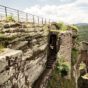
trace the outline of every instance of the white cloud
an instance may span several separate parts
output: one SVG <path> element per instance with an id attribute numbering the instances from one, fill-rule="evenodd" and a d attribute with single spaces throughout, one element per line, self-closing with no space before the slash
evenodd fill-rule
<path id="1" fill-rule="evenodd" d="M 48 5 L 42 6 L 36 5 L 29 8 L 26 8 L 25 11 L 31 13 L 35 15 L 38 15 L 46 18 L 49 19 L 49 18 L 56 21 L 63 21 L 67 23 L 79 23 L 83 22 L 83 23 L 87 22 L 88 24 L 88 13 L 87 9 L 82 8 L 86 5 L 87 7 L 88 1 L 88 0 L 78 0 L 73 3 L 65 4 L 59 6 L 55 5 Z"/>

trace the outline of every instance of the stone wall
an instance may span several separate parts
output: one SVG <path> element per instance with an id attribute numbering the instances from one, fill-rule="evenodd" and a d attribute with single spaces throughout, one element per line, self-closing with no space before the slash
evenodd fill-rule
<path id="1" fill-rule="evenodd" d="M 69 68 L 69 70 L 67 78 L 71 78 L 71 59 L 72 45 L 72 32 L 70 31 L 66 31 L 64 32 L 60 32 L 59 36 L 60 38 L 60 48 L 58 53 L 57 54 L 57 60 L 61 59 L 65 61 L 63 62 L 66 62 Z"/>
<path id="2" fill-rule="evenodd" d="M 0 46 L 4 46 L 0 49 L 0 88 L 32 88 L 33 84 L 39 77 L 42 74 L 46 67 L 47 58 L 48 50 L 48 35 L 50 31 L 49 30 L 48 26 L 46 25 L 39 25 L 35 24 L 35 25 L 31 23 L 23 23 L 5 22 L 0 22 Z M 51 31 L 55 32 L 58 37 L 57 41 L 57 45 L 59 41 L 60 45 L 60 50 L 57 54 L 58 60 L 61 56 L 62 57 L 66 60 L 65 61 L 69 62 L 70 67 L 71 65 L 71 58 L 72 40 L 72 33 L 71 31 L 59 32 L 59 29 L 54 26 L 53 25 L 50 29 L 54 29 Z M 59 49 L 59 46 L 56 47 Z M 70 72 L 69 73 L 70 75 Z"/>
<path id="3" fill-rule="evenodd" d="M 66 32 L 61 32 L 59 36 L 60 38 L 60 49 L 58 53 L 58 57 L 60 58 L 61 57 L 65 59 L 67 61 L 71 63 L 71 57 L 72 43 L 72 33 L 69 31 L 64 31 Z"/>
<path id="4" fill-rule="evenodd" d="M 47 43 L 48 37 L 48 27 L 44 25 L 34 25 L 30 23 L 22 23 L 6 22 L 0 22 L 0 45 L 4 47 L 0 49 L 0 88 L 31 88 L 33 83 L 35 82 L 44 70 L 46 66 L 47 56 L 47 47 L 48 41 Z"/>

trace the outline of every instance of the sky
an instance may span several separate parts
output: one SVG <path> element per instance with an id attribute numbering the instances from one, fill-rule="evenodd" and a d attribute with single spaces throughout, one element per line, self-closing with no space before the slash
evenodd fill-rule
<path id="1" fill-rule="evenodd" d="M 88 0 L 0 0 L 0 5 L 3 5 L 18 9 L 22 10 L 23 11 L 28 12 L 32 14 L 36 15 L 49 19 L 51 19 L 51 21 L 55 21 L 69 23 L 67 24 L 80 23 L 88 23 Z"/>

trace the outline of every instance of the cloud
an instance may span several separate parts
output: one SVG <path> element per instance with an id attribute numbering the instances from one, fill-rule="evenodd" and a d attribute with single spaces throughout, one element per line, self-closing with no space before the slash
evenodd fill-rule
<path id="1" fill-rule="evenodd" d="M 74 3 L 70 3 L 61 5 L 57 6 L 59 5 L 46 5 L 44 6 L 36 5 L 25 9 L 25 12 L 28 12 L 33 14 L 36 15 L 44 17 L 48 19 L 51 19 L 53 21 L 62 21 L 66 23 L 88 23 L 88 10 L 87 12 L 88 8 L 87 4 L 88 6 L 88 0 L 76 0 Z M 60 0 L 63 1 L 65 0 Z"/>

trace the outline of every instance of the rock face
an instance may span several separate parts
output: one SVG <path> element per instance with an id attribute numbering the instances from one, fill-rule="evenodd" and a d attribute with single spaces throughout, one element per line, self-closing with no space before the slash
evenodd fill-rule
<path id="1" fill-rule="evenodd" d="M 2 52 L 0 52 L 0 88 L 31 88 L 33 84 L 38 78 L 42 73 L 44 70 L 46 66 L 47 56 L 48 34 L 48 27 L 43 25 L 44 26 L 35 26 L 35 28 L 34 29 L 33 24 L 29 24 L 31 26 L 28 26 L 28 24 L 19 23 L 2 23 L 2 27 L 0 31 L 0 45 L 2 45 L 6 48 L 3 48 Z"/>
<path id="2" fill-rule="evenodd" d="M 80 51 L 77 64 L 77 68 L 78 72 L 79 72 L 77 83 L 78 81 L 78 88 L 87 88 L 88 86 L 88 75 L 87 77 L 88 73 L 88 42 L 85 42 L 83 41 L 80 46 L 80 50 L 79 53 Z M 80 67 L 80 63 L 82 63 L 82 61 L 85 65 L 85 67 L 81 69 L 78 69 Z"/>
<path id="3" fill-rule="evenodd" d="M 67 32 L 62 32 L 60 35 L 60 41 L 61 39 L 60 44 L 60 51 L 58 53 L 59 57 L 62 57 L 66 59 L 64 60 L 71 62 L 71 56 L 72 42 L 72 36 L 71 32 L 65 31 Z"/>
<path id="4" fill-rule="evenodd" d="M 0 88 L 32 88 L 33 83 L 36 81 L 45 69 L 46 67 L 47 58 L 48 50 L 48 40 L 49 30 L 47 26 L 43 25 L 38 26 L 38 25 L 33 26 L 35 25 L 28 23 L 5 23 L 5 25 L 2 21 L 2 25 L 0 29 L 0 45 L 2 45 L 6 48 L 4 50 L 4 47 L 0 53 Z M 60 38 L 60 50 L 57 55 L 58 57 L 62 56 L 65 60 L 71 64 L 71 56 L 72 40 L 72 36 L 70 32 L 68 30 L 67 32 L 55 33 L 58 34 L 57 42 L 58 42 Z M 56 30 L 57 28 L 53 26 L 53 27 L 51 28 Z M 57 47 L 58 49 L 58 46 Z"/>

